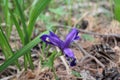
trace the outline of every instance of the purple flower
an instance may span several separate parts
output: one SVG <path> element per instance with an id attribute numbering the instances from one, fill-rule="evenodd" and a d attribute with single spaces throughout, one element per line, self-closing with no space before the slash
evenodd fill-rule
<path id="1" fill-rule="evenodd" d="M 71 42 L 75 41 L 73 40 L 77 40 L 81 37 L 78 36 L 78 30 L 75 28 L 74 27 L 66 37 L 65 41 L 62 41 L 57 35 L 50 31 L 49 35 L 45 35 L 47 34 L 40 36 L 42 37 L 40 37 L 42 41 L 46 42 L 47 44 L 51 44 L 60 48 L 60 49 L 65 55 L 65 56 L 68 61 L 70 66 L 72 66 L 76 65 L 76 59 L 73 52 L 72 51 L 69 47 Z"/>

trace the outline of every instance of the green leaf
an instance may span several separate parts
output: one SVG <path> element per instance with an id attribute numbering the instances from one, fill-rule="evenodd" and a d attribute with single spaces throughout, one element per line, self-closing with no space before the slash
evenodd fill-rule
<path id="1" fill-rule="evenodd" d="M 28 42 L 29 44 L 30 38 L 28 35 L 27 26 L 25 22 L 26 22 L 23 9 L 21 5 L 20 7 L 20 2 L 19 4 L 18 0 L 15 0 L 15 2 L 17 7 L 18 13 L 19 11 L 19 16 L 20 16 L 23 27 L 24 35 L 25 35 L 24 40 L 24 44 L 22 45 L 26 45 Z M 24 62 L 25 66 L 24 64 L 26 70 L 27 69 L 27 65 L 26 67 L 28 61 L 30 65 L 31 70 L 32 68 L 33 70 L 33 66 L 32 59 L 30 53 L 30 51 L 28 51 L 27 54 L 24 55 L 25 59 L 24 57 Z"/>
<path id="2" fill-rule="evenodd" d="M 72 69 L 72 74 L 77 77 L 81 77 L 80 73 L 76 71 L 73 71 Z"/>
<path id="3" fill-rule="evenodd" d="M 120 0 L 114 0 L 115 5 L 119 5 L 120 4 Z"/>
<path id="4" fill-rule="evenodd" d="M 24 33 L 26 38 L 28 39 L 27 26 L 25 22 L 26 22 L 24 14 L 22 9 L 18 1 L 19 0 L 15 0 L 15 2 L 17 7 L 18 13 L 19 11 L 19 16 L 20 16 L 23 27 Z"/>
<path id="5" fill-rule="evenodd" d="M 40 14 L 39 18 L 38 19 L 43 21 L 47 30 L 51 31 L 52 29 L 55 24 L 56 23 L 54 23 L 50 20 L 52 19 L 50 15 L 47 15 L 47 16 L 44 14 Z"/>
<path id="6" fill-rule="evenodd" d="M 30 17 L 28 26 L 28 30 L 29 38 L 32 34 L 32 33 L 34 26 L 36 20 L 39 15 L 46 7 L 50 2 L 52 0 L 38 0 L 34 6 L 33 5 L 30 13 Z"/>
<path id="7" fill-rule="evenodd" d="M 13 14 L 12 11 L 10 11 L 11 17 L 12 18 L 16 28 L 20 38 L 23 44 L 24 44 L 24 36 L 22 31 L 17 20 Z"/>
<path id="8" fill-rule="evenodd" d="M 43 64 L 44 67 L 48 67 L 52 69 L 54 64 L 54 62 L 56 55 L 56 51 L 55 51 L 49 56 L 48 60 L 44 61 Z"/>
<path id="9" fill-rule="evenodd" d="M 119 21 L 120 23 L 120 0 L 114 0 L 114 11 L 115 19 Z"/>
<path id="10" fill-rule="evenodd" d="M 0 40 L 1 46 L 5 53 L 3 53 L 7 55 L 6 58 L 7 60 L 11 55 L 12 57 L 13 52 L 12 54 L 12 50 L 9 43 L 8 42 L 7 38 L 6 38 L 5 34 L 4 34 L 2 29 L 0 25 Z"/>
<path id="11" fill-rule="evenodd" d="M 12 21 L 10 17 L 9 11 L 9 7 L 10 3 L 9 0 L 3 0 L 3 10 L 5 19 L 4 17 L 6 25 L 6 32 L 5 30 L 6 34 L 8 40 L 9 39 L 12 29 Z"/>
<path id="12" fill-rule="evenodd" d="M 54 9 L 50 8 L 49 10 L 55 14 L 59 16 L 62 16 L 66 13 L 62 7 L 61 7 Z"/>
<path id="13" fill-rule="evenodd" d="M 85 34 L 83 34 L 82 37 L 86 40 L 90 41 L 94 41 L 94 39 L 91 35 Z"/>
<path id="14" fill-rule="evenodd" d="M 9 50 L 10 49 L 8 43 L 5 41 L 7 40 L 4 34 L 3 34 L 1 27 L 0 27 L 0 45 L 3 51 L 5 58 L 8 59 L 10 55 L 11 56 L 12 54 L 10 54 L 11 52 L 9 52 Z M 11 50 L 10 50 L 11 51 Z M 9 52 L 9 53 L 8 53 Z"/>
<path id="15" fill-rule="evenodd" d="M 31 49 L 41 41 L 40 39 L 40 35 L 41 36 L 44 34 L 50 33 L 47 31 L 45 32 L 42 34 L 41 34 L 33 40 L 30 42 L 25 46 L 23 48 L 16 52 L 16 54 L 15 54 L 10 58 L 3 63 L 0 67 L 0 71 L 3 71 L 4 70 L 11 64 L 20 57 L 24 55 Z"/>
<path id="16" fill-rule="evenodd" d="M 4 33 L 3 32 L 3 31 L 0 25 L 0 41 L 1 47 L 4 53 L 6 60 L 8 60 L 13 54 L 14 56 L 14 54 L 10 45 Z M 16 62 L 15 63 L 20 70 L 20 64 L 19 66 L 18 60 L 16 60 L 12 62 Z"/>
<path id="17" fill-rule="evenodd" d="M 51 69 L 53 68 L 54 64 L 54 60 L 58 57 L 62 55 L 63 54 L 56 52 L 58 51 L 53 51 L 49 57 L 47 59 L 43 61 L 43 58 L 41 56 L 41 62 L 42 60 L 41 65 L 42 63 L 43 67 L 47 67 Z"/>
<path id="18" fill-rule="evenodd" d="M 24 6 L 27 4 L 24 5 L 24 0 L 18 0 L 18 2 L 20 5 L 21 7 L 22 5 L 21 9 L 24 10 Z"/>
<path id="19" fill-rule="evenodd" d="M 42 21 L 46 23 L 44 24 L 49 23 L 50 23 L 51 19 L 51 16 L 49 15 L 46 16 L 46 15 L 42 13 L 42 14 L 39 15 L 38 20 L 42 20 Z"/>

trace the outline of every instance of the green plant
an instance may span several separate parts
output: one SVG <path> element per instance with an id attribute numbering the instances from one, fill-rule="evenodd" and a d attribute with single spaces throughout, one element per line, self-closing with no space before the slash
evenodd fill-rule
<path id="1" fill-rule="evenodd" d="M 11 19 L 9 11 L 10 4 L 9 0 L 3 0 L 1 1 L 3 10 L 5 23 L 6 25 L 4 26 L 6 26 L 5 30 L 6 34 L 6 38 L 9 39 L 12 29 L 12 20 L 9 19 Z"/>
<path id="2" fill-rule="evenodd" d="M 55 72 L 54 63 L 55 59 L 61 55 L 61 53 L 57 53 L 57 51 L 53 51 L 49 57 L 45 60 L 42 59 L 41 62 L 43 63 L 41 63 L 43 67 L 47 67 L 53 71 L 54 75 L 55 78 L 58 79 L 56 73 Z"/>
<path id="3" fill-rule="evenodd" d="M 1 25 L 0 28 L 0 44 L 3 51 L 4 55 L 7 61 L 12 55 L 13 57 L 14 54 L 11 47 L 10 46 L 8 41 L 5 35 L 2 30 Z M 20 70 L 20 64 L 19 66 L 18 60 L 12 62 L 16 62 L 15 63 Z"/>
<path id="4" fill-rule="evenodd" d="M 39 15 L 38 20 L 39 20 L 43 21 L 47 30 L 51 31 L 54 25 L 55 25 L 52 21 L 52 19 L 50 15 L 46 15 L 42 13 L 41 15 L 40 13 L 40 17 Z"/>
<path id="5" fill-rule="evenodd" d="M 57 19 L 59 16 L 64 16 L 62 15 L 66 14 L 63 8 L 64 7 L 59 7 L 54 9 L 52 8 L 49 9 L 50 11 L 51 12 L 55 14 L 56 14 Z"/>
<path id="6" fill-rule="evenodd" d="M 119 21 L 120 23 L 120 0 L 114 0 L 114 13 L 115 19 Z"/>
<path id="7" fill-rule="evenodd" d="M 72 74 L 77 77 L 81 77 L 80 73 L 76 71 L 72 70 Z"/>
<path id="8" fill-rule="evenodd" d="M 6 26 L 9 26 L 10 23 L 10 28 L 8 27 L 5 28 L 8 29 L 8 30 L 6 30 L 4 34 L 3 31 L 2 27 L 0 27 L 0 37 L 1 35 L 0 41 L 1 39 L 0 45 L 1 43 L 0 47 L 1 47 L 6 58 L 6 60 L 0 67 L 0 71 L 4 70 L 6 68 L 11 64 L 14 62 L 17 63 L 16 65 L 20 66 L 18 65 L 19 62 L 17 60 L 19 57 L 24 55 L 24 66 L 26 70 L 29 65 L 30 65 L 31 70 L 32 68 L 33 70 L 34 66 L 32 61 L 30 49 L 34 47 L 34 46 L 40 42 L 39 38 L 41 35 L 41 34 L 36 38 L 32 41 L 31 40 L 32 34 L 34 27 L 36 21 L 39 15 L 46 7 L 50 2 L 52 0 L 34 0 L 33 3 L 30 8 L 29 16 L 28 19 L 25 15 L 25 10 L 28 9 L 25 5 L 24 0 L 15 0 L 12 2 L 11 2 L 8 0 L 3 0 L 3 9 L 5 16 L 5 18 Z M 23 46 L 22 49 L 16 51 L 15 54 L 13 52 L 9 42 L 9 39 L 12 28 L 12 27 L 14 24 L 18 33 Z M 11 8 L 10 9 L 9 4 L 13 4 L 13 8 Z M 13 9 L 14 7 L 14 11 Z M 28 21 L 28 25 L 27 23 Z M 8 32 L 9 29 L 10 31 L 9 30 Z"/>
<path id="9" fill-rule="evenodd" d="M 17 59 L 25 54 L 27 54 L 27 50 L 28 51 L 36 45 L 42 40 L 40 40 L 40 36 L 42 36 L 44 34 L 48 34 L 48 31 L 46 31 L 36 37 L 35 39 L 31 41 L 21 49 L 16 52 L 16 53 L 3 63 L 0 67 L 0 71 L 2 71 L 6 69 L 9 65 L 13 63 L 13 61 L 17 60 Z"/>

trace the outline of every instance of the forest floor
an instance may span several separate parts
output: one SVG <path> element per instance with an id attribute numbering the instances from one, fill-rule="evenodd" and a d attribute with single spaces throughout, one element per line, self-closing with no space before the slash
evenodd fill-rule
<path id="1" fill-rule="evenodd" d="M 52 28 L 56 28 L 55 32 L 61 39 L 65 38 L 65 34 L 66 36 L 69 31 L 68 27 L 69 28 L 76 26 L 80 32 L 79 34 L 80 36 L 80 40 L 75 42 L 71 45 L 71 48 L 75 54 L 77 61 L 77 65 L 73 67 L 69 67 L 71 74 L 67 72 L 66 68 L 62 61 L 58 57 L 54 62 L 55 72 L 59 80 L 120 80 L 120 52 L 120 23 L 113 18 L 112 7 L 111 3 L 109 1 L 111 0 L 99 0 L 101 1 L 95 0 L 87 0 L 79 2 L 79 1 L 75 0 L 75 2 L 73 2 L 71 6 L 63 4 L 59 1 L 56 3 L 60 5 L 53 5 L 56 6 L 60 6 L 62 7 L 58 8 L 59 13 L 54 13 L 54 10 L 51 9 L 52 13 L 48 11 L 44 13 L 47 15 L 54 16 L 49 20 L 53 20 L 51 21 L 47 20 L 51 23 L 54 24 Z M 32 52 L 33 61 L 35 66 L 35 68 L 33 71 L 29 69 L 25 72 L 23 68 L 20 72 L 15 66 L 9 66 L 4 72 L 0 73 L 0 80 L 53 80 L 55 79 L 53 71 L 46 67 L 41 67 L 40 61 L 41 49 L 42 42 L 35 47 L 31 50 Z M 40 20 L 38 20 L 35 26 L 34 35 L 33 33 L 33 38 L 37 36 L 41 32 L 45 31 L 46 29 L 47 24 Z M 19 48 L 23 45 L 21 45 L 17 34 L 16 36 L 16 32 L 17 33 L 14 28 L 12 33 L 11 40 L 11 45 L 13 49 Z M 0 54 L 0 63 L 4 62 L 4 57 Z M 23 62 L 23 58 L 22 57 L 19 59 L 22 65 Z M 48 51 L 49 51 L 54 47 L 51 47 Z M 64 12 L 61 12 L 63 8 Z M 69 12 L 69 14 L 65 13 Z M 48 49 L 47 47 L 46 50 Z"/>

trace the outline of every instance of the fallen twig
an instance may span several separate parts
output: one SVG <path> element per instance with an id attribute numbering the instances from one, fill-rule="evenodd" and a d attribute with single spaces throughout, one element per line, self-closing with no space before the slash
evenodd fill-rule
<path id="1" fill-rule="evenodd" d="M 60 58 L 65 66 L 66 68 L 67 73 L 70 74 L 71 74 L 71 71 L 68 64 L 67 63 L 64 56 L 60 56 Z M 61 51 L 56 47 L 56 49 L 59 53 Z"/>
<path id="2" fill-rule="evenodd" d="M 93 35 L 95 36 L 106 37 L 116 37 L 120 38 L 120 34 L 103 34 L 92 32 L 80 29 L 78 30 L 82 33 Z"/>
<path id="3" fill-rule="evenodd" d="M 82 52 L 85 57 L 84 56 L 80 63 L 82 63 L 85 59 L 89 57 L 93 59 L 103 68 L 105 68 L 104 64 L 103 64 L 95 57 L 91 55 L 82 48 L 82 46 L 81 46 L 76 43 L 75 43 L 78 47 L 81 52 Z"/>
<path id="4" fill-rule="evenodd" d="M 120 34 L 113 34 L 115 33 L 107 34 L 102 34 L 89 31 L 87 31 L 82 29 L 78 29 L 80 33 L 90 34 L 91 35 L 103 37 L 115 37 L 120 38 Z M 66 28 L 71 29 L 72 27 L 71 26 L 67 26 L 60 24 L 56 24 L 56 27 L 59 28 Z"/>

